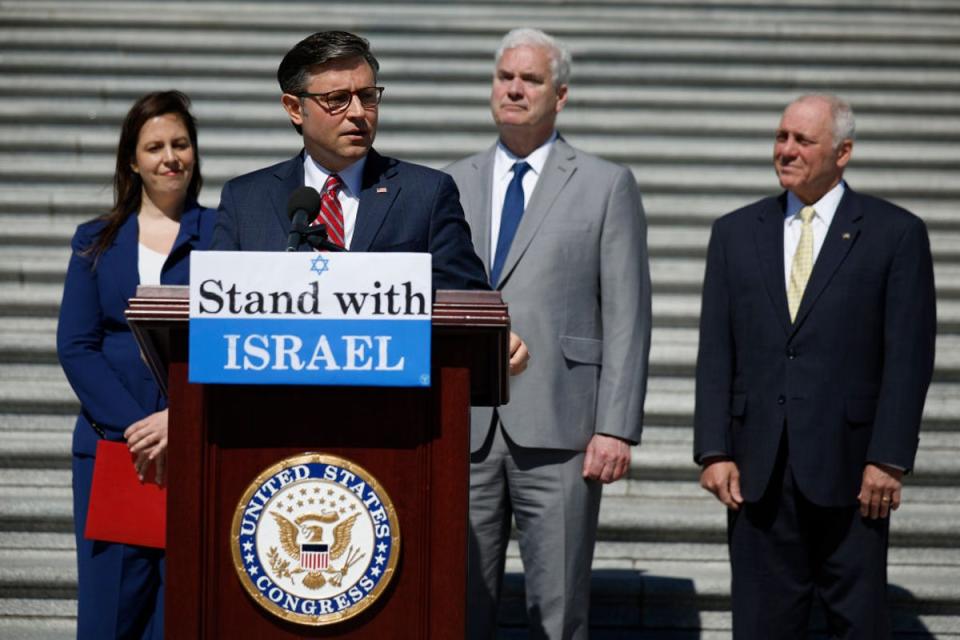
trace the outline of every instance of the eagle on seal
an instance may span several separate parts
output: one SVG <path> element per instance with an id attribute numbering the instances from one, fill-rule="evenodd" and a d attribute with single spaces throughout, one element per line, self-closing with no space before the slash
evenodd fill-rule
<path id="1" fill-rule="evenodd" d="M 356 513 L 338 523 L 340 517 L 336 511 L 325 511 L 321 513 L 304 513 L 292 521 L 277 512 L 270 512 L 278 524 L 281 546 L 286 554 L 299 564 L 302 545 L 324 543 L 324 526 L 336 523 L 333 529 L 333 542 L 328 550 L 331 561 L 336 560 L 344 554 L 350 545 L 353 525 L 360 514 Z M 322 571 L 308 571 L 303 580 L 303 585 L 311 589 L 319 589 L 327 583 Z M 347 567 L 327 572 L 341 578 Z"/>

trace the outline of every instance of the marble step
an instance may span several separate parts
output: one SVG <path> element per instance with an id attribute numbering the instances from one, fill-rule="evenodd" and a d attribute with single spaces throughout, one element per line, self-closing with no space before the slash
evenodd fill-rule
<path id="1" fill-rule="evenodd" d="M 67 214 L 48 216 L 36 215 L 0 216 L 0 225 L 8 221 L 16 229 L 8 234 L 0 233 L 0 282 L 28 287 L 39 285 L 62 284 L 69 256 L 69 235 L 84 218 Z M 683 293 L 700 295 L 705 266 L 702 248 L 699 243 L 705 234 L 695 230 L 692 239 L 683 228 L 656 220 L 650 222 L 648 244 L 652 255 L 650 259 L 651 278 L 655 293 Z M 960 261 L 955 261 L 949 252 L 953 236 L 948 236 L 941 240 L 941 230 L 934 228 L 931 232 L 935 255 L 935 281 L 938 297 L 942 299 L 960 297 Z M 685 243 L 678 241 L 687 238 Z"/>
<path id="2" fill-rule="evenodd" d="M 0 280 L 0 309 L 4 315 L 20 317 L 55 317 L 59 310 L 62 286 L 53 284 L 35 284 L 25 287 Z M 652 299 L 654 327 L 693 328 L 698 326 L 700 307 L 700 295 L 696 293 L 659 293 L 655 292 Z M 960 333 L 960 300 L 941 297 L 937 302 L 938 330 L 941 335 Z"/>
<path id="3" fill-rule="evenodd" d="M 567 107 L 615 107 L 623 109 L 668 108 L 684 111 L 708 108 L 718 113 L 737 112 L 777 113 L 798 94 L 797 88 L 743 90 L 736 87 L 710 86 L 670 87 L 600 84 L 582 92 L 575 89 L 584 79 L 577 77 Z M 6 73 L 0 67 L 0 95 L 48 97 L 57 92 L 64 92 L 74 97 L 116 101 L 125 106 L 143 94 L 156 89 L 159 79 L 155 76 L 123 74 L 95 73 L 82 77 L 53 70 L 41 77 Z M 857 114 L 953 114 L 956 109 L 956 95 L 920 89 L 901 91 L 892 88 L 880 90 L 847 88 L 843 93 Z M 454 79 L 435 81 L 410 79 L 390 83 L 388 104 L 422 104 L 427 95 L 433 105 L 461 106 L 485 104 L 489 98 L 490 89 L 487 82 L 465 82 Z M 202 78 L 179 76 L 167 82 L 185 92 L 198 103 L 228 99 L 240 103 L 274 103 L 279 110 L 279 90 L 272 78 L 221 78 L 215 85 Z M 38 144 L 58 144 L 56 137 L 57 124 L 26 129 L 37 136 Z M 12 132 L 4 132 L 4 138 L 11 137 L 6 143 L 0 139 L 0 149 L 17 144 L 22 136 L 14 126 Z M 107 132 L 115 134 L 114 130 L 95 126 L 84 127 L 90 141 Z M 450 133 L 436 132 L 436 137 L 442 140 Z M 215 130 L 201 126 L 201 141 L 205 131 Z M 278 126 L 275 132 L 286 131 L 285 127 Z M 259 141 L 245 141 L 259 146 Z"/>
<path id="4" fill-rule="evenodd" d="M 768 141 L 780 118 L 780 109 L 719 111 L 706 107 L 681 111 L 671 108 L 624 109 L 609 107 L 578 107 L 574 105 L 559 116 L 558 127 L 570 136 L 586 133 L 624 136 L 656 133 L 684 136 L 700 135 L 708 139 L 726 136 L 745 137 Z M 68 103 L 54 102 L 41 112 L 36 109 L 36 97 L 5 97 L 0 103 L 0 124 L 34 126 L 49 124 L 61 127 L 82 125 L 117 128 L 129 107 L 129 101 L 91 98 L 76 98 Z M 378 132 L 389 133 L 407 130 L 444 131 L 459 133 L 480 132 L 492 137 L 495 131 L 486 101 L 478 100 L 455 110 L 444 104 L 392 104 L 386 91 L 381 107 Z M 948 142 L 960 139 L 960 119 L 955 114 L 927 115 L 922 118 L 902 113 L 876 114 L 868 112 L 857 118 L 857 138 L 867 141 L 894 140 L 908 142 Z M 288 128 L 288 123 L 273 94 L 255 102 L 242 102 L 234 100 L 196 100 L 193 110 L 203 129 L 209 127 L 250 128 L 270 128 L 276 135 Z M 485 69 L 483 86 L 487 86 L 490 69 Z M 291 129 L 289 138 L 293 147 L 296 136 Z M 0 73 L 4 67 L 0 57 Z"/>
<path id="5" fill-rule="evenodd" d="M 57 319 L 52 317 L 13 317 L 0 318 L 0 363 L 13 364 L 56 364 L 55 337 Z M 698 333 L 697 328 L 674 328 L 663 326 L 654 328 L 651 341 L 650 366 L 651 376 L 694 376 L 697 355 Z M 960 336 L 953 334 L 938 335 L 934 377 L 935 382 L 960 381 Z M 664 288 L 671 290 L 683 288 L 682 284 L 672 283 L 658 287 L 655 280 L 655 289 Z M 950 289 L 946 294 L 957 298 L 957 291 Z M 0 282 L 3 274 L 2 269 L 3 261 L 0 257 Z"/>
<path id="6" fill-rule="evenodd" d="M 1 415 L 0 420 L 3 436 L 0 440 L 0 491 L 10 499 L 9 510 L 0 519 L 9 526 L 20 524 L 61 527 L 69 520 L 69 447 L 72 416 L 19 416 Z M 723 518 L 711 517 L 710 510 L 717 504 L 696 484 L 697 470 L 692 461 L 690 428 L 650 427 L 646 429 L 642 446 L 634 450 L 630 479 L 605 488 L 609 499 L 629 505 L 647 502 L 663 506 L 652 509 L 657 517 L 667 517 L 665 522 L 653 522 L 641 516 L 639 524 L 654 527 L 642 535 L 653 535 L 665 526 L 702 528 L 705 521 L 715 529 Z M 960 509 L 960 500 L 946 486 L 957 483 L 960 472 L 960 432 L 929 432 L 923 434 L 915 473 L 908 478 L 905 489 L 905 506 L 907 510 L 941 505 L 954 510 Z M 613 517 L 608 526 L 611 536 L 618 537 L 638 523 L 623 522 L 616 517 L 637 510 L 624 506 L 606 514 Z M 700 505 L 692 519 L 682 505 Z"/>
<path id="7" fill-rule="evenodd" d="M 0 414 L 0 486 L 26 486 L 69 487 L 70 448 L 75 419 L 73 415 L 20 415 Z M 632 450 L 632 460 L 628 478 L 605 488 L 606 493 L 613 496 L 701 497 L 698 485 L 699 469 L 692 461 L 693 432 L 689 426 L 667 427 L 648 424 L 644 428 L 642 445 Z M 927 497 L 941 501 L 951 499 L 932 491 L 937 487 L 960 482 L 960 434 L 956 431 L 929 431 L 922 431 L 915 468 L 905 482 L 912 489 L 928 488 Z M 687 485 L 657 484 L 666 481 L 691 483 Z M 678 487 L 682 487 L 684 492 L 677 494 Z"/>
<path id="8" fill-rule="evenodd" d="M 0 389 L 0 412 L 19 413 L 68 414 L 77 411 L 76 399 L 59 366 L 54 364 L 0 364 L 0 376 L 5 382 Z M 670 426 L 691 424 L 694 400 L 694 381 L 687 377 L 653 376 L 649 379 L 645 409 L 647 423 Z M 955 430 L 960 428 L 960 384 L 953 382 L 933 382 L 928 392 L 924 412 L 924 426 L 932 430 Z"/>
<path id="9" fill-rule="evenodd" d="M 699 542 L 722 543 L 726 541 L 726 508 L 710 495 L 702 491 L 694 497 L 653 497 L 607 496 L 602 503 L 598 538 L 609 541 L 642 542 Z M 926 502 L 910 501 L 910 495 L 933 494 L 932 501 L 947 492 L 921 487 L 906 486 L 904 490 L 904 500 L 891 523 L 891 545 L 907 547 L 938 547 L 957 548 L 957 527 L 960 522 L 960 503 L 930 501 Z M 953 574 L 960 579 L 960 573 Z"/>
<path id="10" fill-rule="evenodd" d="M 768 132 L 739 136 L 720 136 L 705 140 L 692 135 L 659 135 L 655 133 L 639 133 L 628 136 L 584 129 L 566 136 L 571 143 L 585 150 L 623 164 L 661 163 L 682 171 L 686 165 L 699 166 L 712 164 L 769 168 L 772 139 Z M 43 171 L 50 172 L 59 165 L 83 167 L 92 175 L 112 171 L 119 127 L 106 123 L 90 126 L 78 125 L 30 126 L 0 125 L 0 157 L 13 166 L 20 160 L 30 160 Z M 252 135 L 238 136 L 236 131 L 214 126 L 214 121 L 199 130 L 199 146 L 203 153 L 204 167 L 209 163 L 252 162 L 254 154 L 267 160 L 292 154 L 290 132 L 277 107 L 274 125 L 255 132 L 252 127 L 244 127 Z M 378 132 L 377 148 L 387 154 L 433 164 L 488 148 L 495 138 L 489 131 L 454 131 L 434 133 L 426 137 L 412 125 L 402 129 L 385 127 Z M 860 140 L 856 144 L 853 166 L 862 169 L 908 168 L 912 169 L 947 170 L 960 168 L 960 161 L 950 146 L 940 141 L 928 142 L 909 140 Z M 563 113 L 578 118 L 591 110 L 573 106 Z M 722 111 L 710 116 L 718 121 L 726 117 Z M 130 103 L 124 99 L 121 108 L 126 109 Z M 458 104 L 447 108 L 461 109 Z M 35 156 L 42 149 L 42 157 Z"/>
<path id="11" fill-rule="evenodd" d="M 4 434 L 18 431 L 41 435 L 52 433 L 61 434 L 68 438 L 74 427 L 77 414 L 46 414 L 0 413 L 0 434 Z M 6 436 L 0 436 L 1 442 Z"/>
<path id="12" fill-rule="evenodd" d="M 653 195 L 722 195 L 742 206 L 767 195 L 777 193 L 776 183 L 771 180 L 772 172 L 769 168 L 749 168 L 713 165 L 684 165 L 680 167 L 632 163 L 627 165 L 634 173 L 642 193 Z M 63 202 L 63 195 L 56 192 L 66 187 L 72 191 L 85 192 L 87 200 L 95 196 L 101 204 L 83 213 L 89 218 L 99 214 L 107 207 L 109 172 L 81 163 L 73 167 L 71 173 L 42 159 L 5 160 L 0 156 L 0 184 L 24 195 L 13 203 L 18 207 L 28 206 L 33 209 L 50 210 L 50 203 Z M 852 169 L 846 173 L 850 184 L 861 191 L 898 202 L 915 201 L 931 201 L 940 209 L 960 200 L 960 188 L 955 179 L 956 171 L 900 169 Z M 218 188 L 228 179 L 254 169 L 261 168 L 284 158 L 275 157 L 236 159 L 213 161 L 204 167 L 205 180 L 209 175 L 211 183 L 202 195 L 202 203 L 215 207 L 219 199 Z M 922 204 L 912 210 L 921 217 L 928 217 L 927 207 Z M 713 218 L 729 210 L 717 208 Z M 11 192 L 7 198 L 17 197 Z"/>
<path id="13" fill-rule="evenodd" d="M 497 2 L 490 6 L 452 3 L 367 4 L 362 14 L 351 13 L 348 5 L 331 4 L 331 15 L 351 15 L 350 24 L 343 26 L 368 32 L 388 26 L 411 33 L 439 31 L 454 34 L 490 33 L 490 38 L 520 23 L 534 23 L 565 37 L 588 34 L 607 37 L 606 46 L 620 38 L 646 38 L 669 34 L 678 39 L 702 39 L 719 35 L 743 39 L 766 36 L 774 26 L 790 21 L 790 33 L 781 33 L 778 41 L 850 41 L 852 23 L 856 39 L 886 44 L 891 40 L 899 42 L 953 42 L 956 15 L 948 5 L 914 7 L 914 12 L 903 11 L 903 5 L 874 6 L 865 11 L 863 6 L 804 5 L 795 6 L 776 4 L 736 6 L 686 3 L 678 7 L 631 3 L 551 4 L 545 12 L 542 3 Z M 144 7 L 129 3 L 90 3 L 80 11 L 74 3 L 18 2 L 6 6 L 6 23 L 22 28 L 65 24 L 69 27 L 84 25 L 108 27 L 120 32 L 126 28 L 174 28 L 178 34 L 210 30 L 211 22 L 221 29 L 257 27 L 261 31 L 300 30 L 302 15 L 297 5 L 271 5 L 269 12 L 247 3 L 187 5 L 183 3 L 168 4 L 163 14 L 144 16 Z M 703 11 L 710 11 L 711 20 L 702 20 Z M 398 37 L 401 50 L 408 46 Z"/>
<path id="14" fill-rule="evenodd" d="M 0 219 L 4 224 L 0 232 L 0 259 L 13 266 L 32 258 L 34 264 L 46 263 L 45 269 L 61 268 L 65 271 L 69 256 L 69 244 L 78 223 L 91 219 L 87 216 L 59 215 L 1 214 Z M 647 242 L 649 254 L 654 258 L 674 258 L 705 257 L 711 231 L 709 226 L 705 224 L 655 222 L 649 224 Z M 960 230 L 934 228 L 929 233 L 932 253 L 935 262 L 951 266 L 960 265 Z M 41 251 L 35 254 L 35 249 L 59 247 L 61 252 Z"/>
<path id="15" fill-rule="evenodd" d="M 680 377 L 654 376 L 649 379 L 645 411 L 645 420 L 650 424 L 669 426 L 689 426 L 692 422 L 695 382 L 689 377 Z M 929 388 L 924 409 L 924 428 L 933 431 L 952 431 L 960 426 L 956 418 L 960 413 L 960 385 L 950 382 L 933 382 Z"/>
<path id="16" fill-rule="evenodd" d="M 869 64 L 839 62 L 799 66 L 786 61 L 767 64 L 762 59 L 730 61 L 720 68 L 705 58 L 696 60 L 662 60 L 646 63 L 640 58 L 610 61 L 586 61 L 576 66 L 577 77 L 588 79 L 580 84 L 624 84 L 638 86 L 690 87 L 708 85 L 735 86 L 765 90 L 801 87 L 811 90 L 829 90 L 840 86 L 855 89 L 893 90 L 956 91 L 960 86 L 960 73 L 949 67 L 928 67 L 919 63 L 903 66 L 889 66 L 880 61 Z M 226 76 L 249 78 L 272 78 L 279 58 L 258 53 L 208 54 L 200 55 L 173 50 L 159 52 L 134 52 L 118 55 L 114 52 L 88 51 L 44 51 L 10 50 L 0 57 L 0 72 L 41 75 L 67 71 L 79 75 L 95 74 L 154 75 L 159 84 L 176 85 L 172 80 L 184 76 L 215 78 Z M 416 53 L 384 56 L 381 62 L 380 76 L 386 82 L 419 79 L 489 82 L 492 65 L 490 59 L 475 60 L 449 56 L 442 58 Z M 492 39 L 489 51 L 493 52 L 496 42 Z M 288 42 L 293 42 L 298 35 L 292 35 Z"/>
<path id="17" fill-rule="evenodd" d="M 726 517 L 724 507 L 699 487 L 694 479 L 672 481 L 632 479 L 608 487 L 601 509 L 599 538 L 608 541 L 633 542 L 724 542 Z M 67 481 L 68 470 L 64 464 L 62 469 L 45 468 L 39 471 L 21 468 L 5 469 L 0 480 L 0 531 L 70 533 L 72 524 L 72 491 Z M 956 484 L 957 469 L 954 464 L 951 477 L 940 480 L 948 485 L 928 486 L 907 482 L 904 488 L 903 502 L 893 519 L 891 538 L 892 545 L 914 547 L 957 547 L 956 531 L 960 518 L 960 501 L 948 484 Z M 66 462 L 70 459 L 65 452 L 60 459 Z"/>
<path id="18" fill-rule="evenodd" d="M 63 599 L 0 598 L 0 637 L 19 640 L 73 640 L 76 636 L 76 601 L 72 599 Z"/>
<path id="19" fill-rule="evenodd" d="M 722 35 L 690 41 L 652 34 L 634 41 L 613 40 L 601 35 L 589 36 L 577 34 L 564 38 L 577 61 L 632 59 L 656 60 L 794 62 L 796 58 L 796 45 L 787 39 L 767 40 L 736 40 Z M 10 49 L 58 51 L 94 50 L 136 52 L 165 51 L 171 49 L 169 29 L 159 28 L 119 29 L 115 27 L 50 26 L 28 26 L 0 29 L 0 36 Z M 812 48 L 804 60 L 809 64 L 874 64 L 881 61 L 896 66 L 920 64 L 934 67 L 960 63 L 960 51 L 929 44 L 902 42 L 895 48 L 878 47 L 874 42 L 853 40 L 836 43 L 828 50 Z M 490 33 L 472 34 L 404 33 L 375 32 L 367 34 L 381 59 L 412 54 L 455 55 L 469 59 L 488 59 L 498 44 L 498 36 Z M 236 50 L 239 41 L 245 54 L 273 55 L 291 45 L 292 32 L 251 28 L 216 31 L 181 31 L 178 35 L 177 50 L 201 55 Z"/>
<path id="20" fill-rule="evenodd" d="M 722 23 L 749 16 L 760 24 L 779 21 L 788 16 L 802 22 L 828 16 L 842 24 L 874 25 L 891 23 L 902 26 L 956 20 L 956 7 L 948 0 L 875 0 L 866 6 L 857 0 L 834 0 L 826 4 L 799 0 L 765 1 L 740 4 L 724 0 L 699 0 L 671 6 L 660 4 L 641 5 L 623 0 L 574 1 L 558 6 L 549 0 L 493 0 L 480 6 L 467 2 L 405 1 L 389 2 L 380 0 L 367 3 L 368 11 L 355 18 L 358 24 L 377 24 L 388 18 L 436 16 L 436 23 L 424 26 L 447 32 L 445 19 L 503 15 L 507 19 L 533 12 L 543 13 L 543 7 L 551 7 L 550 14 L 571 19 L 590 17 L 592 25 L 603 25 L 607 19 L 631 16 L 678 21 L 685 19 L 697 25 L 707 9 Z M 217 1 L 193 2 L 169 2 L 169 10 L 157 19 L 157 24 L 171 23 L 184 27 L 209 25 L 208 17 L 233 18 L 224 22 L 228 25 L 263 19 L 270 16 L 278 23 L 284 21 L 300 26 L 304 2 L 289 2 L 268 10 L 260 3 L 243 0 L 236 2 Z M 4 4 L 12 15 L 35 13 L 50 20 L 62 20 L 70 24 L 87 24 L 91 16 L 110 15 L 115 23 L 133 20 L 135 26 L 141 26 L 142 4 L 129 0 L 84 0 L 82 5 L 87 11 L 78 10 L 76 0 L 13 0 Z M 332 10 L 352 6 L 342 1 L 328 3 Z M 644 24 L 620 26 L 642 30 Z M 233 14 L 222 15 L 224 8 L 233 8 Z M 275 24 L 254 22 L 263 26 Z"/>
<path id="21" fill-rule="evenodd" d="M 700 301 L 699 296 L 692 294 L 654 294 L 653 301 L 654 326 L 693 327 L 697 327 L 700 309 Z M 950 299 L 939 299 L 937 302 L 938 334 L 954 334 L 960 331 L 960 306 Z"/>
<path id="22" fill-rule="evenodd" d="M 112 197 L 107 185 L 108 178 L 104 176 L 104 182 L 99 186 L 93 185 L 63 184 L 10 186 L 0 191 L 0 214 L 6 235 L 0 235 L 0 245 L 14 243 L 25 245 L 50 243 L 30 230 L 36 221 L 50 222 L 53 227 L 63 226 L 72 232 L 77 223 L 96 217 L 109 209 Z M 645 190 L 643 197 L 645 212 L 651 225 L 688 225 L 708 227 L 719 216 L 760 198 L 776 193 L 775 189 L 758 186 L 736 193 L 722 193 L 706 194 Z M 957 214 L 957 203 L 956 199 L 917 194 L 913 196 L 893 198 L 896 203 L 921 215 L 931 230 L 954 231 L 960 229 L 960 218 Z M 217 207 L 223 182 L 214 182 L 205 177 L 205 185 L 199 200 L 207 206 Z M 26 232 L 20 235 L 14 230 L 24 224 Z M 446 163 L 438 163 L 437 167 L 442 168 Z"/>
<path id="23" fill-rule="evenodd" d="M 591 589 L 593 627 L 646 628 L 729 630 L 729 568 L 722 545 L 703 545 L 681 548 L 677 545 L 648 545 L 646 550 L 632 549 L 639 557 L 625 563 L 604 559 L 607 550 L 601 542 L 596 549 Z M 888 599 L 896 628 L 901 631 L 916 631 L 921 624 L 929 632 L 956 633 L 959 601 L 952 595 L 958 567 L 934 553 L 912 553 L 912 557 L 929 556 L 928 562 L 912 560 L 902 563 L 895 548 L 890 557 Z M 0 589 L 5 597 L 0 602 L 0 623 L 8 624 L 14 619 L 41 614 L 65 622 L 72 618 L 74 592 L 68 583 L 75 575 L 71 553 L 22 551 L 5 559 L 6 552 L 0 551 L 3 567 L 0 571 Z M 500 617 L 501 625 L 512 626 L 523 623 L 521 599 L 523 580 L 517 558 L 509 558 Z"/>
<path id="24" fill-rule="evenodd" d="M 35 486 L 29 487 L 0 485 L 0 531 L 11 532 L 23 532 L 68 533 L 73 531 L 73 506 L 72 489 L 68 486 Z M 6 567 L 6 562 L 0 560 L 0 567 Z M 15 552 L 10 554 L 16 556 Z"/>

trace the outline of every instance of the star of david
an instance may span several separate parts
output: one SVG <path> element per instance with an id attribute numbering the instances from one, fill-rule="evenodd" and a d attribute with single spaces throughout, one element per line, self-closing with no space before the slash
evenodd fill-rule
<path id="1" fill-rule="evenodd" d="M 311 271 L 317 274 L 317 275 L 321 275 L 328 270 L 328 259 L 321 254 L 317 254 L 311 262 Z"/>

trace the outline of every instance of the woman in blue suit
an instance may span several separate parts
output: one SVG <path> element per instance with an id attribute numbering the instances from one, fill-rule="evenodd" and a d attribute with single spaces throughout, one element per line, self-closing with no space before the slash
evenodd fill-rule
<path id="1" fill-rule="evenodd" d="M 167 421 L 166 401 L 143 361 L 123 313 L 138 284 L 187 284 L 190 252 L 209 246 L 216 211 L 201 207 L 196 200 L 202 184 L 195 121 L 189 111 L 189 98 L 178 91 L 151 93 L 138 100 L 127 114 L 121 131 L 114 177 L 114 206 L 108 214 L 79 226 L 73 239 L 57 333 L 58 355 L 65 374 L 82 404 L 72 439 L 74 514 L 78 561 L 78 639 L 163 638 L 164 553 L 159 550 L 84 539 L 84 533 L 97 441 L 101 438 L 127 442 L 141 480 L 153 471 L 162 485 L 166 471 Z"/>

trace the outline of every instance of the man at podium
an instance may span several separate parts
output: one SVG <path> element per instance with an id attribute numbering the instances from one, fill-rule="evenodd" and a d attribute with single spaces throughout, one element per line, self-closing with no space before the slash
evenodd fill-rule
<path id="1" fill-rule="evenodd" d="M 379 105 L 384 89 L 376 84 L 379 65 L 366 40 L 348 32 L 330 31 L 312 34 L 294 46 L 284 57 L 276 73 L 282 92 L 281 103 L 297 132 L 303 136 L 303 150 L 289 160 L 230 180 L 224 185 L 211 250 L 279 251 L 285 248 L 291 228 L 287 203 L 293 191 L 309 185 L 322 195 L 318 221 L 326 226 L 329 241 L 351 251 L 428 252 L 433 256 L 433 289 L 489 289 L 481 260 L 476 255 L 453 180 L 442 172 L 380 155 L 372 147 L 377 129 Z"/>

